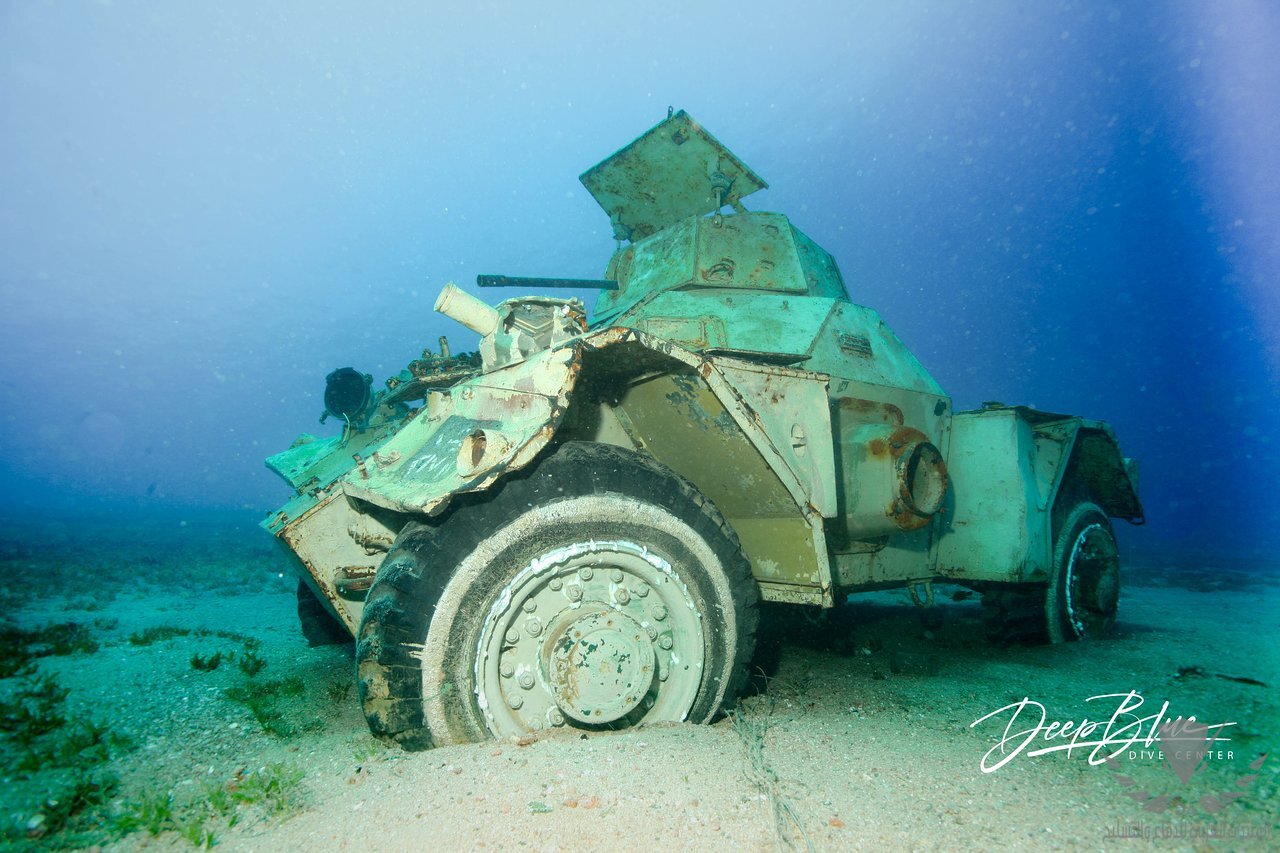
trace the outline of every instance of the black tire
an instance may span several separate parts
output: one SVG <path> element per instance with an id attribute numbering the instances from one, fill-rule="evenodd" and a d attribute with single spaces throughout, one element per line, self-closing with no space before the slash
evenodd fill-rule
<path id="1" fill-rule="evenodd" d="M 1117 614 L 1121 583 L 1118 548 L 1109 518 L 1097 504 L 1086 500 L 1072 504 L 1055 525 L 1054 554 L 1046 608 L 1047 633 L 1052 643 L 1104 637 L 1113 630 Z"/>
<path id="2" fill-rule="evenodd" d="M 342 623 L 335 618 L 315 595 L 305 581 L 299 580 L 297 591 L 297 611 L 301 631 L 309 646 L 313 647 L 351 643 L 353 638 Z"/>
<path id="3" fill-rule="evenodd" d="M 1030 644 L 1066 642 L 1108 635 L 1114 627 L 1120 590 L 1120 567 L 1114 531 L 1104 511 L 1093 501 L 1061 496 L 1054 518 L 1054 534 L 1050 578 L 1047 583 L 993 585 L 984 592 L 983 604 L 989 639 L 1003 645 L 1014 643 Z"/>
<path id="4" fill-rule="evenodd" d="M 527 734 L 545 728 L 607 729 L 665 720 L 708 722 L 735 700 L 745 685 L 757 627 L 758 591 L 737 537 L 716 508 L 686 480 L 650 458 L 610 445 L 569 441 L 541 459 L 528 474 L 507 480 L 489 500 L 459 505 L 445 521 L 435 525 L 412 523 L 404 528 L 380 569 L 366 603 L 356 652 L 361 704 L 373 733 L 411 749 Z"/>

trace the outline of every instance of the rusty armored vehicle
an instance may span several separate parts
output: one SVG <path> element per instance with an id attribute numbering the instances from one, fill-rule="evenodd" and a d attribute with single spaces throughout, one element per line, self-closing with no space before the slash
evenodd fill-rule
<path id="1" fill-rule="evenodd" d="M 650 721 L 708 721 L 733 702 L 747 678 L 762 600 L 829 609 L 857 591 L 909 586 L 920 598 L 932 582 L 947 581 L 980 590 L 993 632 L 1055 642 L 1103 635 L 1115 621 L 1120 588 L 1119 560 L 1110 518 L 1143 521 L 1134 468 L 1103 421 L 996 404 L 956 413 L 948 396 L 874 311 L 852 301 L 834 259 L 782 214 L 746 211 L 741 201 L 767 184 L 684 112 L 678 111 L 580 177 L 610 219 L 617 246 L 601 281 L 479 277 L 478 285 L 599 288 L 591 319 L 579 300 L 527 295 L 492 306 L 450 283 L 435 308 L 479 335 L 478 354 L 452 356 L 444 340 L 375 393 L 370 377 L 346 367 L 329 376 L 325 410 L 343 422 L 340 436 L 307 437 L 266 460 L 297 492 L 263 522 L 300 560 L 299 612 L 313 642 L 332 632 L 355 638 L 360 702 L 373 732 L 410 748 L 526 734 L 549 728 L 614 729 Z"/>

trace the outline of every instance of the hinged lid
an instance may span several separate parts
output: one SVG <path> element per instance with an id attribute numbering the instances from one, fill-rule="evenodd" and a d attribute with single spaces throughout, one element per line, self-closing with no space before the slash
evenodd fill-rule
<path id="1" fill-rule="evenodd" d="M 762 179 L 682 110 L 669 117 L 617 152 L 581 175 L 580 180 L 609 216 L 619 239 L 639 240 L 690 216 L 713 212 L 767 186 Z"/>

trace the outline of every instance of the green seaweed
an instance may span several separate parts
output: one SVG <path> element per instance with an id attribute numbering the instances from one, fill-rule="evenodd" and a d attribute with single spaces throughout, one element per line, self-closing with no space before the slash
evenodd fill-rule
<path id="1" fill-rule="evenodd" d="M 202 656 L 197 653 L 193 655 L 190 662 L 193 669 L 207 672 L 215 670 L 219 667 L 224 658 L 223 652 L 217 652 L 210 656 Z"/>
<path id="2" fill-rule="evenodd" d="M 56 677 L 49 675 L 30 675 L 20 684 L 12 700 L 0 701 L 0 731 L 7 733 L 13 742 L 27 748 L 40 737 L 53 731 L 66 723 L 63 704 L 69 691 L 58 684 Z"/>
<path id="3" fill-rule="evenodd" d="M 99 646 L 88 626 L 76 622 L 54 623 L 32 629 L 25 629 L 8 621 L 0 623 L 0 679 L 32 673 L 35 659 L 48 656 L 64 656 L 79 652 L 89 654 L 97 651 Z"/>
<path id="4" fill-rule="evenodd" d="M 238 668 L 244 673 L 251 678 L 255 676 L 265 668 L 267 664 L 266 660 L 257 654 L 256 650 L 251 648 L 241 653 L 237 661 Z"/>
<path id="5" fill-rule="evenodd" d="M 322 725 L 319 721 L 311 721 L 302 725 L 297 725 L 287 720 L 280 706 L 285 700 L 301 696 L 305 691 L 305 682 L 301 677 L 295 676 L 291 678 L 262 681 L 253 681 L 227 688 L 224 692 L 225 697 L 246 707 L 266 733 L 283 738 L 294 737 L 306 731 L 314 730 Z"/>

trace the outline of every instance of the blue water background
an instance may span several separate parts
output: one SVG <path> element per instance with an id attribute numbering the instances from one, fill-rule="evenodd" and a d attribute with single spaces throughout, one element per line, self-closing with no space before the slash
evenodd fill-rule
<path id="1" fill-rule="evenodd" d="M 4 3 L 0 19 L 0 516 L 159 518 L 227 509 L 250 516 L 281 503 L 289 491 L 261 462 L 317 422 L 325 373 L 348 363 L 384 379 L 446 333 L 460 349 L 475 338 L 430 310 L 440 285 L 486 273 L 599 277 L 614 246 L 606 219 L 576 176 L 677 108 L 686 109 L 771 183 L 748 207 L 781 211 L 837 257 L 854 301 L 876 308 L 963 409 L 991 399 L 1107 419 L 1141 466 L 1149 526 L 1125 541 L 1140 547 L 1273 560 L 1280 384 L 1280 63 L 1280 7 L 1267 2 L 986 2 L 511 4 L 375 3 Z"/>

